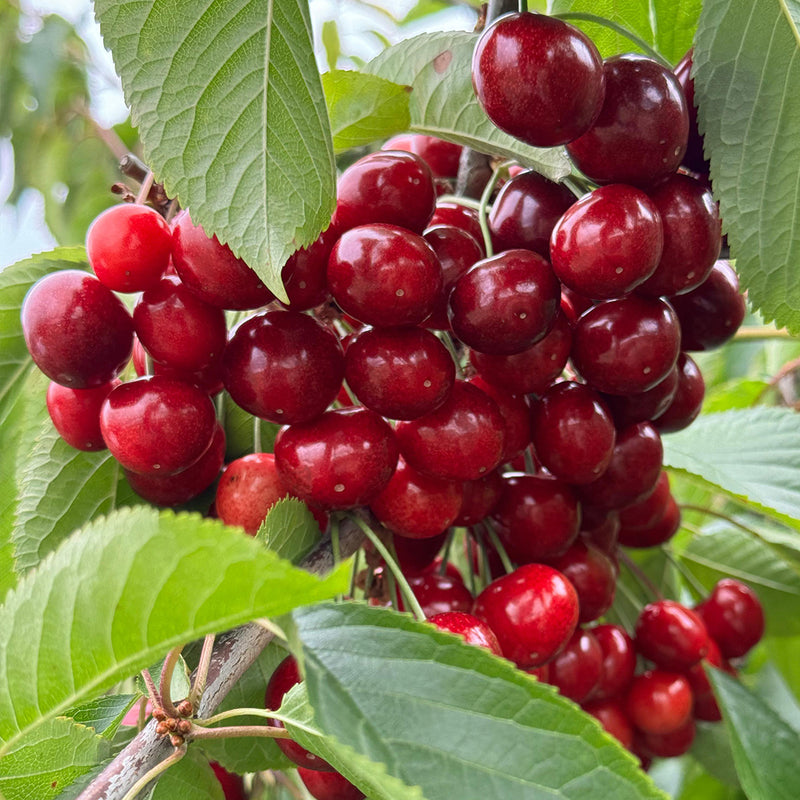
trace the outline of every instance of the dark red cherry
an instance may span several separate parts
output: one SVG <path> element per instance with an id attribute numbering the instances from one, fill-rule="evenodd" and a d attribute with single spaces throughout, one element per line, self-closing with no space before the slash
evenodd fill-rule
<path id="1" fill-rule="evenodd" d="M 387 152 L 378 151 L 363 157 L 346 169 L 340 177 L 337 186 L 337 203 L 332 222 L 333 227 L 341 233 L 357 226 L 376 223 L 384 223 L 401 227 L 420 234 L 428 224 L 434 212 L 436 196 L 431 169 L 423 159 L 411 153 L 397 151 Z"/>
<path id="2" fill-rule="evenodd" d="M 690 49 L 675 67 L 674 73 L 684 92 L 689 116 L 689 132 L 687 149 L 683 161 L 683 165 L 694 172 L 706 176 L 710 171 L 710 163 L 705 159 L 703 138 L 698 129 L 697 118 L 697 111 L 694 101 L 694 82 L 691 76 L 693 61 L 693 49 Z"/>
<path id="3" fill-rule="evenodd" d="M 523 451 L 531 443 L 531 411 L 526 397 L 513 394 L 488 382 L 479 375 L 471 377 L 468 382 L 478 387 L 493 399 L 497 404 L 505 423 L 505 445 L 502 457 L 502 463 L 509 462 Z"/>
<path id="4" fill-rule="evenodd" d="M 208 237 L 202 227 L 194 225 L 187 210 L 177 216 L 173 226 L 173 263 L 181 281 L 207 303 L 226 309 L 237 310 L 256 309 L 268 303 L 275 298 L 259 277 L 243 260 L 236 257 L 227 245 L 221 244 L 216 236 Z"/>
<path id="5" fill-rule="evenodd" d="M 683 92 L 673 73 L 653 60 L 639 54 L 625 54 L 606 59 L 604 63 L 605 96 L 600 114 L 588 132 L 568 145 L 567 150 L 574 164 L 588 177 L 597 183 L 625 183 L 641 187 L 651 186 L 676 171 L 681 162 L 687 146 L 689 123 L 688 112 Z"/>
<path id="6" fill-rule="evenodd" d="M 112 454 L 125 469 L 138 473 L 168 476 L 186 469 L 196 462 L 210 446 L 216 426 L 215 407 L 209 396 L 197 387 L 177 379 L 160 376 L 135 379 L 117 386 L 105 399 L 100 411 L 100 427 L 105 441 Z"/>
<path id="7" fill-rule="evenodd" d="M 599 619 L 611 606 L 614 599 L 618 571 L 615 563 L 608 555 L 593 545 L 578 538 L 565 553 L 548 562 L 567 577 L 574 587 L 579 599 L 579 622 L 586 623 Z"/>
<path id="8" fill-rule="evenodd" d="M 210 762 L 211 767 L 222 788 L 225 800 L 248 800 L 242 776 L 224 769 L 221 765 L 216 762 Z"/>
<path id="9" fill-rule="evenodd" d="M 621 510 L 619 514 L 620 525 L 627 532 L 635 532 L 650 527 L 659 521 L 665 512 L 670 495 L 669 473 L 662 471 L 653 489 L 645 497 Z"/>
<path id="10" fill-rule="evenodd" d="M 499 499 L 503 485 L 502 478 L 496 469 L 478 479 L 464 482 L 462 504 L 458 515 L 452 524 L 456 526 L 469 527 L 477 524 L 485 518 L 493 509 Z"/>
<path id="11" fill-rule="evenodd" d="M 757 595 L 749 586 L 733 578 L 724 578 L 717 583 L 711 593 L 695 610 L 705 624 L 709 634 L 717 643 L 724 658 L 734 658 L 743 656 L 762 638 L 765 626 L 763 608 Z"/>
<path id="12" fill-rule="evenodd" d="M 663 380 L 650 389 L 639 393 L 624 395 L 601 394 L 603 400 L 613 416 L 615 424 L 620 428 L 640 422 L 655 420 L 666 411 L 676 394 L 678 387 L 679 377 L 678 364 L 676 364 Z"/>
<path id="13" fill-rule="evenodd" d="M 86 238 L 87 257 L 92 268 L 99 280 L 110 289 L 119 292 L 136 292 L 145 290 L 156 284 L 169 265 L 172 246 L 172 234 L 169 226 L 158 212 L 146 205 L 125 203 L 108 208 L 95 218 L 88 228 Z"/>
<path id="14" fill-rule="evenodd" d="M 561 382 L 549 388 L 532 407 L 532 423 L 534 448 L 542 464 L 555 476 L 573 484 L 589 483 L 600 477 L 610 463 L 616 440 L 616 430 L 608 409 L 597 393 L 586 385 L 572 382 Z"/>
<path id="15" fill-rule="evenodd" d="M 603 665 L 601 677 L 593 695 L 593 699 L 606 699 L 618 697 L 625 691 L 633 679 L 636 667 L 636 654 L 634 642 L 624 629 L 612 624 L 602 624 L 591 629 L 603 653 Z"/>
<path id="16" fill-rule="evenodd" d="M 700 413 L 705 395 L 705 384 L 702 373 L 694 360 L 687 353 L 681 353 L 677 361 L 678 377 L 678 383 L 675 395 L 667 408 L 653 423 L 658 430 L 662 433 L 674 432 L 688 427 Z"/>
<path id="17" fill-rule="evenodd" d="M 438 614 L 454 612 L 470 613 L 475 600 L 457 570 L 448 570 L 446 574 L 442 574 L 436 569 L 419 575 L 408 577 L 408 582 L 426 617 L 430 618 Z M 401 593 L 398 600 L 399 611 L 406 610 Z"/>
<path id="18" fill-rule="evenodd" d="M 695 699 L 695 705 L 694 714 L 695 718 L 710 721 L 719 721 L 721 715 L 713 694 L 713 689 L 704 668 L 704 664 L 723 669 L 733 674 L 735 672 L 724 659 L 715 641 L 709 637 L 709 644 L 708 651 L 701 661 L 683 672 L 691 686 Z M 699 699 L 709 697 L 710 702 L 698 703 Z M 711 711 L 713 718 L 708 720 L 705 714 L 706 711 Z"/>
<path id="19" fill-rule="evenodd" d="M 449 395 L 455 380 L 455 365 L 445 346 L 430 331 L 415 327 L 368 328 L 358 333 L 349 341 L 345 355 L 345 378 L 349 387 L 363 405 L 390 419 L 414 419 L 438 407 Z"/>
<path id="20" fill-rule="evenodd" d="M 222 377 L 222 356 L 221 352 L 207 367 L 197 371 L 188 372 L 152 359 L 148 365 L 147 354 L 139 339 L 134 338 L 132 362 L 137 376 L 142 377 L 152 374 L 176 378 L 195 385 L 211 396 L 216 395 L 224 389 Z"/>
<path id="21" fill-rule="evenodd" d="M 294 424 L 315 419 L 334 401 L 340 389 L 344 373 L 344 357 L 340 342 L 332 331 L 310 316 L 288 311 L 267 311 L 251 316 L 235 329 L 223 357 L 223 379 L 227 390 L 238 405 L 253 415 L 273 422 Z"/>
<path id="22" fill-rule="evenodd" d="M 392 537 L 393 544 L 398 563 L 404 575 L 415 575 L 429 570 L 434 567 L 435 560 L 447 538 L 447 531 L 443 531 L 439 535 L 422 539 L 414 539 L 396 535 Z"/>
<path id="23" fill-rule="evenodd" d="M 57 432 L 70 446 L 83 451 L 98 451 L 107 448 L 100 430 L 99 417 L 101 407 L 109 392 L 121 382 L 117 380 L 89 389 L 72 389 L 53 382 L 49 384 L 46 396 L 46 403 L 49 415 Z"/>
<path id="24" fill-rule="evenodd" d="M 663 513 L 653 522 L 647 526 L 631 529 L 621 527 L 619 533 L 619 543 L 625 547 L 636 548 L 644 548 L 653 547 L 665 543 L 675 535 L 679 529 L 681 521 L 681 514 L 680 507 L 671 495 L 667 499 Z"/>
<path id="25" fill-rule="evenodd" d="M 700 661 L 708 653 L 709 643 L 709 635 L 704 624 L 698 615 L 678 602 L 670 600 L 660 600 L 646 606 L 641 612 L 636 624 L 635 639 L 638 652 L 662 669 L 682 672 Z"/>
<path id="26" fill-rule="evenodd" d="M 542 257 L 529 250 L 510 250 L 480 261 L 457 280 L 449 296 L 449 317 L 452 329 L 463 342 L 473 349 L 481 352 L 505 355 L 521 352 L 543 338 L 553 325 L 560 303 L 560 287 L 548 262 Z"/>
<path id="27" fill-rule="evenodd" d="M 431 136 L 410 133 L 396 136 L 389 139 L 380 147 L 384 151 L 399 150 L 413 153 L 421 158 L 427 163 L 435 177 L 442 178 L 449 178 L 457 176 L 462 146 Z"/>
<path id="28" fill-rule="evenodd" d="M 349 408 L 326 412 L 312 421 L 282 428 L 275 441 L 274 453 L 279 475 L 291 493 L 308 502 L 327 508 L 348 508 L 369 503 L 387 484 L 395 469 L 398 457 L 398 448 L 392 428 L 377 414 L 364 408 Z"/>
<path id="29" fill-rule="evenodd" d="M 559 219 L 576 200 L 572 192 L 564 186 L 554 183 L 533 170 L 527 170 L 509 179 L 498 193 L 487 219 L 495 252 L 520 248 L 532 250 L 546 258 L 550 258 L 550 239 L 552 231 Z"/>
<path id="30" fill-rule="evenodd" d="M 317 239 L 305 248 L 299 249 L 288 259 L 281 272 L 281 278 L 289 300 L 289 305 L 282 303 L 285 307 L 293 311 L 302 311 L 311 309 L 327 301 L 330 297 L 327 286 L 327 262 L 338 233 L 332 226 L 319 235 Z"/>
<path id="31" fill-rule="evenodd" d="M 300 766 L 297 771 L 299 777 L 309 794 L 316 800 L 362 800 L 365 796 L 361 791 L 338 772 L 324 772 L 317 769 L 308 769 Z"/>
<path id="32" fill-rule="evenodd" d="M 557 687 L 562 695 L 578 703 L 582 703 L 591 696 L 600 679 L 604 654 L 591 631 L 577 628 L 565 647 L 549 664 L 550 668 L 548 682 Z"/>
<path id="33" fill-rule="evenodd" d="M 691 718 L 678 729 L 668 733 L 660 734 L 642 732 L 637 739 L 637 745 L 652 757 L 669 758 L 680 756 L 688 752 L 692 745 L 696 734 L 695 721 Z"/>
<path id="34" fill-rule="evenodd" d="M 620 524 L 618 512 L 613 510 L 597 509 L 585 503 L 582 506 L 582 516 L 580 538 L 596 547 L 611 558 L 615 565 Z"/>
<path id="35" fill-rule="evenodd" d="M 581 316 L 575 326 L 572 351 L 572 363 L 588 383 L 601 392 L 624 395 L 647 391 L 664 379 L 676 363 L 680 350 L 681 336 L 678 318 L 670 305 L 661 299 L 652 299 L 631 295 L 599 303 Z"/>
<path id="36" fill-rule="evenodd" d="M 634 678 L 629 688 L 626 698 L 626 711 L 633 724 L 641 731 L 658 735 L 671 733 L 679 729 L 691 718 L 693 699 L 691 688 L 685 677 L 677 673 L 657 669 L 648 671 Z"/>
<path id="37" fill-rule="evenodd" d="M 41 371 L 56 383 L 75 389 L 85 389 L 100 386 L 114 379 L 130 360 L 133 344 L 133 325 L 131 317 L 121 300 L 95 277 L 79 270 L 62 270 L 45 276 L 34 284 L 25 296 L 21 310 L 21 322 L 26 345 L 34 362 Z"/>
<path id="38" fill-rule="evenodd" d="M 483 621 L 468 613 L 454 611 L 434 615 L 428 618 L 428 622 L 443 630 L 459 635 L 469 644 L 483 647 L 496 655 L 503 656 L 498 640 L 490 627 Z"/>
<path id="39" fill-rule="evenodd" d="M 329 289 L 337 304 L 348 314 L 365 324 L 377 326 L 415 325 L 422 322 L 432 311 L 443 284 L 442 269 L 434 251 L 422 237 L 403 228 L 386 224 L 370 224 L 351 229 L 341 236 L 334 246 L 328 262 L 327 275 Z"/>
<path id="40" fill-rule="evenodd" d="M 456 381 L 448 398 L 435 410 L 414 420 L 400 422 L 395 430 L 403 457 L 417 470 L 450 480 L 474 480 L 488 473 L 500 464 L 505 444 L 505 422 L 495 401 L 479 388 L 464 381 Z"/>
<path id="41" fill-rule="evenodd" d="M 472 63 L 472 80 L 477 98 L 489 117 L 500 129 L 533 146 L 548 147 L 570 142 L 588 130 L 602 108 L 604 92 L 603 64 L 599 53 L 589 38 L 575 27 L 557 19 L 534 13 L 513 13 L 504 15 L 485 29 L 476 46 Z"/>
<path id="42" fill-rule="evenodd" d="M 461 229 L 470 234 L 477 243 L 481 251 L 481 258 L 485 255 L 483 234 L 480 224 L 478 212 L 474 209 L 453 201 L 437 201 L 434 213 L 429 223 L 429 227 L 441 225 L 450 225 Z"/>
<path id="43" fill-rule="evenodd" d="M 610 699 L 602 700 L 592 699 L 583 705 L 583 710 L 596 718 L 600 723 L 606 732 L 615 737 L 625 748 L 630 749 L 634 741 L 634 729 L 625 712 L 622 702 L 617 699 Z"/>
<path id="44" fill-rule="evenodd" d="M 662 221 L 656 206 L 643 191 L 625 184 L 611 184 L 597 189 L 581 198 L 567 210 L 554 227 L 550 242 L 550 258 L 555 274 L 563 284 L 582 295 L 594 299 L 611 299 L 628 293 L 648 279 L 661 260 L 664 239 Z"/>
<path id="45" fill-rule="evenodd" d="M 539 666 L 550 660 L 565 647 L 577 625 L 578 615 L 578 598 L 570 582 L 556 570 L 543 564 L 526 564 L 489 584 L 476 599 L 473 614 L 486 622 L 497 637 L 504 656 L 515 662 L 522 669 Z"/>

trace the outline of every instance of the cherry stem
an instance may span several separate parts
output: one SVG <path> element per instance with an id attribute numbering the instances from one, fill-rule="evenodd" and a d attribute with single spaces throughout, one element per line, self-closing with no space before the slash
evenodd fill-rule
<path id="1" fill-rule="evenodd" d="M 469 587 L 472 595 L 474 596 L 477 594 L 476 589 L 476 582 L 475 567 L 473 557 L 473 553 L 472 536 L 468 534 L 467 547 L 467 556 L 466 561 Z"/>
<path id="2" fill-rule="evenodd" d="M 442 558 L 439 570 L 439 575 L 445 575 L 455 535 L 455 529 L 450 527 L 442 553 Z"/>
<path id="3" fill-rule="evenodd" d="M 172 198 L 170 201 L 165 214 L 165 222 L 170 223 L 179 210 L 179 206 L 177 198 Z"/>
<path id="4" fill-rule="evenodd" d="M 174 749 L 173 753 L 144 774 L 130 789 L 122 798 L 122 800 L 134 800 L 137 796 L 147 785 L 170 767 L 182 759 L 187 751 L 187 746 L 184 744 L 179 747 Z"/>
<path id="5" fill-rule="evenodd" d="M 491 571 L 489 566 L 488 555 L 483 537 L 480 530 L 477 525 L 470 529 L 478 547 L 479 556 L 478 567 L 478 575 L 482 587 L 484 588 L 491 582 Z"/>
<path id="6" fill-rule="evenodd" d="M 171 699 L 171 683 L 174 669 L 180 658 L 183 647 L 182 645 L 169 651 L 162 667 L 161 675 L 159 685 L 159 689 L 161 700 L 161 705 L 167 714 L 174 717 L 180 716 Z"/>
<path id="7" fill-rule="evenodd" d="M 337 567 L 341 562 L 339 538 L 339 521 L 338 517 L 334 517 L 331 521 L 330 530 L 331 547 L 332 551 L 334 567 Z M 343 600 L 343 596 L 339 593 L 336 598 L 339 603 Z"/>
<path id="8" fill-rule="evenodd" d="M 457 379 L 463 378 L 464 374 L 458 351 L 452 338 L 448 331 L 440 331 L 438 338 L 444 345 L 450 354 L 455 366 Z"/>
<path id="9" fill-rule="evenodd" d="M 201 720 L 196 720 L 193 724 L 200 727 L 207 727 L 224 720 L 239 717 L 261 717 L 267 719 L 276 719 L 276 712 L 262 708 L 239 707 L 222 712 Z"/>
<path id="10" fill-rule="evenodd" d="M 627 553 L 618 548 L 618 559 L 627 567 L 629 571 L 640 584 L 647 592 L 658 600 L 664 600 L 663 595 L 660 590 L 639 565 L 635 563 Z"/>
<path id="11" fill-rule="evenodd" d="M 579 199 L 589 192 L 591 191 L 591 185 L 576 175 L 564 177 L 561 182 Z"/>
<path id="12" fill-rule="evenodd" d="M 785 329 L 778 329 L 768 326 L 745 326 L 738 329 L 734 336 L 734 341 L 755 341 L 775 339 L 793 339 L 795 337 Z"/>
<path id="13" fill-rule="evenodd" d="M 153 706 L 161 705 L 161 699 L 152 677 L 148 669 L 142 669 L 141 674 L 143 679 L 151 702 Z"/>
<path id="14" fill-rule="evenodd" d="M 685 580 L 689 588 L 693 595 L 701 599 L 707 595 L 707 591 L 698 580 L 687 566 L 678 559 L 670 547 L 662 545 L 661 549 L 667 559 Z"/>
<path id="15" fill-rule="evenodd" d="M 135 201 L 136 204 L 142 204 L 147 200 L 154 181 L 154 173 L 149 169 L 141 185 Z"/>
<path id="16" fill-rule="evenodd" d="M 438 198 L 438 202 L 450 202 L 458 204 L 476 211 L 480 210 L 481 201 L 458 195 L 449 195 L 445 194 Z"/>
<path id="17" fill-rule="evenodd" d="M 487 209 L 493 193 L 500 179 L 508 177 L 508 162 L 505 162 L 496 168 L 491 178 L 487 183 L 481 196 L 478 211 L 480 225 L 484 241 L 484 245 L 487 257 L 492 257 L 494 253 L 491 235 L 488 226 L 487 213 Z"/>
<path id="18" fill-rule="evenodd" d="M 533 455 L 530 447 L 526 447 L 523 453 L 523 458 L 526 472 L 531 475 L 535 475 L 537 471 L 533 458 Z"/>
<path id="19" fill-rule="evenodd" d="M 396 560 L 377 534 L 360 517 L 352 516 L 350 517 L 368 538 L 382 557 L 399 587 L 409 608 L 420 621 L 424 621 L 426 617 L 416 597 L 411 589 Z"/>
<path id="20" fill-rule="evenodd" d="M 253 454 L 261 453 L 263 449 L 262 447 L 261 426 L 261 421 L 259 417 L 253 416 Z"/>
<path id="21" fill-rule="evenodd" d="M 290 734 L 285 728 L 265 725 L 231 726 L 216 728 L 205 728 L 194 724 L 188 736 L 192 739 L 217 739 L 250 737 L 251 736 L 273 738 L 290 738 Z"/>
<path id="22" fill-rule="evenodd" d="M 671 71 L 672 69 L 672 64 L 646 42 L 627 28 L 611 20 L 590 13 L 578 12 L 567 12 L 553 15 L 554 18 L 566 21 L 573 20 L 590 22 L 610 29 L 620 34 L 634 43 L 651 58 L 659 63 Z"/>
<path id="23" fill-rule="evenodd" d="M 270 771 L 276 783 L 282 787 L 296 800 L 304 800 L 305 796 L 302 792 L 283 772 L 277 771 Z"/>
<path id="24" fill-rule="evenodd" d="M 528 11 L 528 5 L 527 0 L 519 0 L 518 5 L 520 14 L 521 13 L 527 13 Z"/>
<path id="25" fill-rule="evenodd" d="M 503 545 L 500 540 L 492 522 L 486 517 L 482 523 L 487 533 L 492 544 L 498 553 L 506 573 L 509 574 L 514 571 L 514 567 Z"/>
<path id="26" fill-rule="evenodd" d="M 203 693 L 205 689 L 211 657 L 215 640 L 215 634 L 210 634 L 205 636 L 202 647 L 200 657 L 193 684 L 188 698 L 191 703 L 193 708 L 197 708 Z"/>

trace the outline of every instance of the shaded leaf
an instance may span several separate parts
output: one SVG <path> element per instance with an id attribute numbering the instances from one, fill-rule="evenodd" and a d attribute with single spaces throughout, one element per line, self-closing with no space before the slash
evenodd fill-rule
<path id="1" fill-rule="evenodd" d="M 288 497 L 276 502 L 269 511 L 258 532 L 256 538 L 264 543 L 268 549 L 293 563 L 298 563 L 322 538 L 317 522 L 308 507 L 301 501 L 295 498 Z"/>
<path id="2" fill-rule="evenodd" d="M 98 698 L 66 710 L 64 716 L 70 718 L 75 722 L 92 729 L 98 735 L 102 734 L 104 738 L 109 739 L 113 738 L 123 719 L 134 703 L 141 696 L 136 694 L 115 694 Z"/>

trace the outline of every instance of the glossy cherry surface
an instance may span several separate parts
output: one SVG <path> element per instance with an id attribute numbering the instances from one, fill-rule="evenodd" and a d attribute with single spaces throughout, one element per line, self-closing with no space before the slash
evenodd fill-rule
<path id="1" fill-rule="evenodd" d="M 392 541 L 399 565 L 404 575 L 414 575 L 434 568 L 435 560 L 447 538 L 447 532 L 443 530 L 441 534 L 423 539 L 413 539 L 402 536 L 393 536 Z"/>
<path id="2" fill-rule="evenodd" d="M 491 512 L 499 499 L 502 490 L 503 482 L 498 470 L 494 470 L 479 479 L 464 482 L 462 504 L 454 525 L 468 527 L 476 524 L 482 520 Z"/>
<path id="3" fill-rule="evenodd" d="M 659 735 L 668 734 L 678 730 L 691 719 L 693 696 L 688 680 L 681 674 L 656 669 L 647 671 L 633 679 L 626 697 L 626 711 L 635 726 L 643 732 Z"/>
<path id="4" fill-rule="evenodd" d="M 682 672 L 697 663 L 707 654 L 709 647 L 709 635 L 704 624 L 698 615 L 678 602 L 670 600 L 661 600 L 647 605 L 641 612 L 636 624 L 635 637 L 636 646 L 639 653 L 663 669 Z"/>
<path id="5" fill-rule="evenodd" d="M 598 619 L 610 608 L 614 600 L 618 570 L 613 560 L 601 549 L 579 538 L 569 548 L 565 553 L 548 562 L 568 578 L 575 589 L 579 599 L 579 621 L 583 624 Z"/>
<path id="6" fill-rule="evenodd" d="M 485 622 L 470 614 L 462 612 L 446 612 L 430 616 L 427 621 L 442 630 L 448 631 L 460 636 L 469 644 L 483 647 L 496 655 L 502 656 L 502 652 L 498 641 L 492 630 Z"/>
<path id="7" fill-rule="evenodd" d="M 361 791 L 338 772 L 325 772 L 300 766 L 297 771 L 299 777 L 309 794 L 316 800 L 362 800 L 365 796 Z"/>
<path id="8" fill-rule="evenodd" d="M 203 369 L 191 373 L 151 359 L 149 365 L 146 351 L 139 340 L 135 337 L 133 349 L 132 361 L 136 375 L 142 377 L 149 375 L 161 375 L 180 379 L 197 386 L 211 396 L 216 395 L 224 389 L 222 377 L 222 356 L 215 358 L 212 363 Z"/>
<path id="9" fill-rule="evenodd" d="M 503 463 L 509 462 L 521 453 L 531 443 L 531 410 L 526 396 L 515 395 L 486 381 L 482 376 L 478 375 L 468 379 L 469 383 L 479 388 L 492 398 L 497 404 L 505 423 L 505 444 L 502 459 Z"/>
<path id="10" fill-rule="evenodd" d="M 222 788 L 225 800 L 248 800 L 242 776 L 225 770 L 221 765 L 215 762 L 210 762 L 210 765 Z"/>
<path id="11" fill-rule="evenodd" d="M 548 147 L 570 142 L 589 129 L 603 106 L 604 78 L 601 56 L 592 41 L 576 28 L 552 17 L 527 12 L 503 15 L 484 30 L 475 48 L 472 64 L 472 78 L 476 96 L 489 117 L 500 129 L 533 146 Z"/>
<path id="12" fill-rule="evenodd" d="M 671 402 L 664 411 L 654 422 L 655 427 L 662 433 L 674 432 L 687 428 L 697 417 L 700 413 L 705 395 L 705 383 L 701 370 L 693 359 L 687 353 L 681 353 L 678 359 L 677 366 L 678 381 L 675 393 Z"/>
<path id="13" fill-rule="evenodd" d="M 629 532 L 633 532 L 650 527 L 660 520 L 666 508 L 670 493 L 669 475 L 666 471 L 662 471 L 653 489 L 642 499 L 619 511 L 619 519 L 622 528 Z"/>
<path id="14" fill-rule="evenodd" d="M 565 647 L 550 663 L 548 682 L 557 687 L 562 695 L 578 703 L 582 703 L 591 696 L 601 677 L 603 654 L 599 644 L 590 630 L 577 628 Z"/>
<path id="15" fill-rule="evenodd" d="M 621 527 L 619 533 L 619 543 L 626 547 L 635 548 L 645 548 L 657 546 L 670 540 L 678 532 L 681 521 L 681 514 L 680 507 L 671 495 L 667 499 L 664 509 L 660 516 L 649 525 L 633 529 Z"/>
<path id="16" fill-rule="evenodd" d="M 733 578 L 724 578 L 715 585 L 711 593 L 695 610 L 705 624 L 709 634 L 718 644 L 721 654 L 726 658 L 733 658 L 745 655 L 763 636 L 765 625 L 763 609 L 757 594 L 747 585 Z"/>
<path id="17" fill-rule="evenodd" d="M 683 165 L 694 172 L 706 176 L 710 171 L 710 163 L 705 159 L 703 138 L 699 131 L 697 121 L 697 109 L 694 102 L 695 90 L 691 73 L 693 65 L 693 49 L 690 49 L 681 59 L 675 67 L 674 73 L 683 90 L 687 105 L 689 117 L 689 133 L 687 149 L 683 161 Z"/>
<path id="18" fill-rule="evenodd" d="M 693 744 L 696 733 L 695 721 L 691 718 L 678 729 L 667 733 L 660 734 L 644 732 L 636 739 L 639 747 L 652 757 L 668 758 L 677 757 L 687 753 Z"/>
<path id="19" fill-rule="evenodd" d="M 601 393 L 603 400 L 613 416 L 615 424 L 620 428 L 636 423 L 646 421 L 654 421 L 664 413 L 674 398 L 678 388 L 679 376 L 677 361 L 673 368 L 662 381 L 646 391 L 625 395 L 613 395 Z"/>
<path id="20" fill-rule="evenodd" d="M 324 231 L 308 247 L 299 249 L 288 259 L 281 272 L 281 279 L 289 299 L 289 304 L 281 304 L 293 311 L 302 311 L 311 309 L 327 301 L 330 297 L 327 286 L 327 263 L 331 250 L 339 234 L 332 226 Z"/>
<path id="21" fill-rule="evenodd" d="M 596 700 L 591 699 L 583 705 L 583 710 L 596 718 L 600 723 L 606 732 L 615 737 L 622 745 L 628 749 L 632 747 L 634 740 L 634 729 L 625 712 L 623 704 L 617 699 Z"/>
<path id="22" fill-rule="evenodd" d="M 431 136 L 420 134 L 401 134 L 387 140 L 381 147 L 382 151 L 399 150 L 413 153 L 421 158 L 427 163 L 435 177 L 442 178 L 448 178 L 457 176 L 462 146 Z"/>
<path id="23" fill-rule="evenodd" d="M 59 434 L 70 446 L 83 451 L 98 451 L 106 448 L 100 429 L 99 418 L 101 406 L 109 393 L 120 382 L 116 380 L 97 387 L 86 389 L 72 389 L 51 381 L 48 387 L 46 397 L 46 405 L 52 422 Z"/>
<path id="24" fill-rule="evenodd" d="M 485 256 L 482 231 L 477 210 L 452 201 L 437 201 L 434 213 L 429 223 L 429 227 L 441 225 L 451 225 L 461 229 L 470 234 L 477 243 L 481 251 L 481 257 Z"/>
<path id="25" fill-rule="evenodd" d="M 470 613 L 474 603 L 474 599 L 457 570 L 450 571 L 448 564 L 448 571 L 442 575 L 438 569 L 431 570 L 422 574 L 409 577 L 408 582 L 426 617 L 430 618 L 438 614 L 455 612 Z M 399 610 L 406 610 L 403 601 L 402 595 L 399 595 Z"/>
<path id="26" fill-rule="evenodd" d="M 623 694 L 633 679 L 636 667 L 636 652 L 633 640 L 622 627 L 611 624 L 602 624 L 591 629 L 603 653 L 603 664 L 601 677 L 593 695 L 593 699 L 604 699 L 618 697 Z"/>

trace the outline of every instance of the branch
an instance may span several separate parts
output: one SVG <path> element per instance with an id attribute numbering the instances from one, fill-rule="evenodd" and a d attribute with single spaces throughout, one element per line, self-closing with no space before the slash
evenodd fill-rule
<path id="1" fill-rule="evenodd" d="M 210 716 L 270 641 L 274 635 L 256 623 L 250 623 L 217 636 L 208 668 L 207 683 L 196 714 L 201 719 Z M 155 731 L 156 722 L 152 718 L 147 725 L 114 759 L 103 771 L 79 796 L 78 800 L 119 800 L 149 771 L 170 756 L 173 750 L 168 737 L 157 735 Z M 318 545 L 299 565 L 312 574 L 324 574 L 331 570 L 334 563 L 329 537 Z M 347 558 L 358 550 L 365 536 L 352 520 L 345 519 L 340 523 L 339 546 L 342 558 Z"/>

